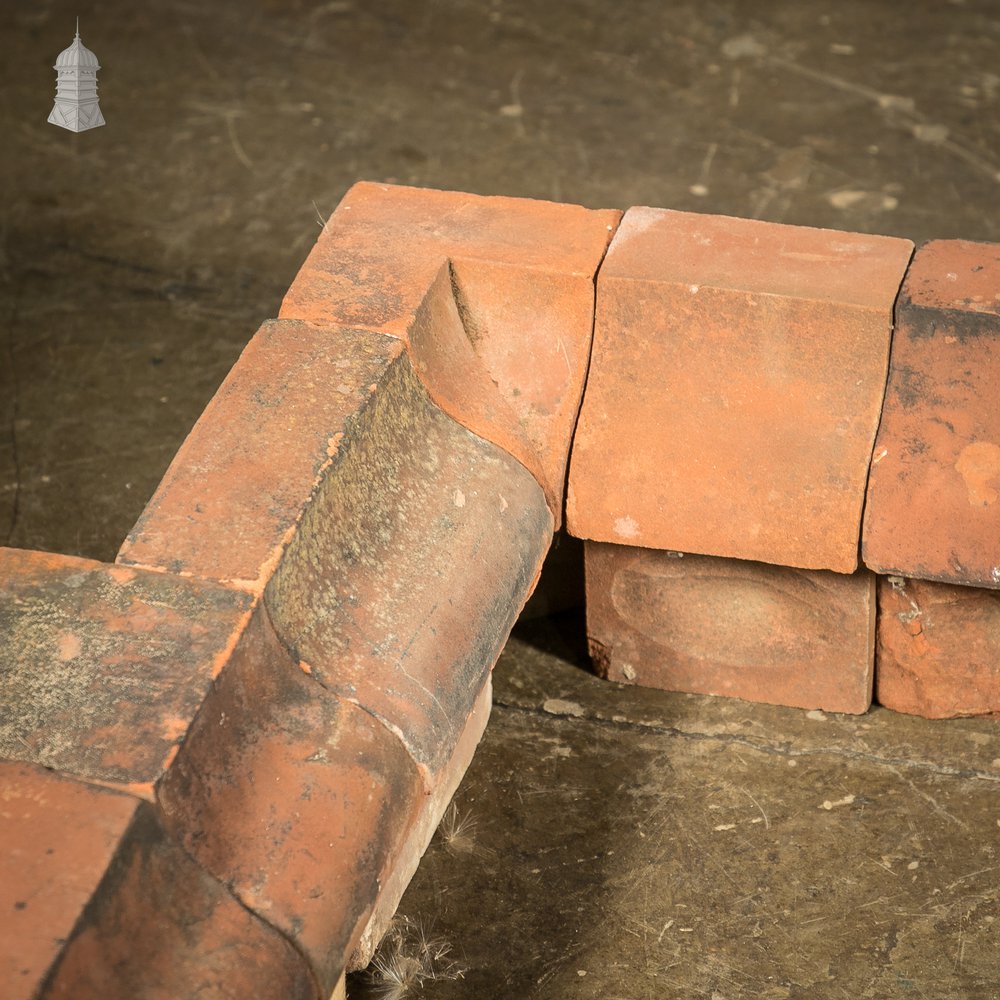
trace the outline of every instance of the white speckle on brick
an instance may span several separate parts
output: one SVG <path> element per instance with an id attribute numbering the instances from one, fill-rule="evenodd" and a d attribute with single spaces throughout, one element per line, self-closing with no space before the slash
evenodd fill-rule
<path id="1" fill-rule="evenodd" d="M 635 539 L 639 534 L 639 524 L 630 516 L 615 518 L 613 529 L 614 533 L 618 536 L 625 539 Z"/>

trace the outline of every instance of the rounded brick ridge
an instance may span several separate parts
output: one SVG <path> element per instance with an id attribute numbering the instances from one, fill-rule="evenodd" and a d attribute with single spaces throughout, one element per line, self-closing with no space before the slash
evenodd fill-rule
<path id="1" fill-rule="evenodd" d="M 446 763 L 484 681 L 531 590 L 552 537 L 552 516 L 535 478 L 509 454 L 464 428 L 436 406 L 408 363 L 399 363 L 386 377 L 366 414 L 365 423 L 343 441 L 336 460 L 304 513 L 287 551 L 265 591 L 264 600 L 281 638 L 323 686 L 373 713 L 400 736 L 417 763 L 433 777 Z"/>
<path id="2" fill-rule="evenodd" d="M 426 375 L 427 384 L 458 421 L 504 447 L 531 468 L 545 488 L 557 522 L 561 521 L 563 488 L 570 441 L 586 375 L 593 325 L 594 277 L 622 213 L 516 198 L 490 197 L 362 182 L 350 190 L 334 213 L 286 295 L 279 315 L 327 325 L 357 325 L 389 333 L 412 344 L 420 338 L 421 311 L 442 270 L 449 267 L 458 311 L 467 335 L 458 355 L 434 352 L 433 364 L 425 368 L 428 357 L 418 346 L 413 361 Z"/>
<path id="3" fill-rule="evenodd" d="M 899 296 L 886 395 L 869 478 L 862 548 L 864 563 L 883 574 L 1000 589 L 1000 412 L 995 393 L 1000 376 L 1000 245 L 940 239 L 922 246 L 914 257 Z"/>
<path id="4" fill-rule="evenodd" d="M 228 887 L 245 906 L 284 934 L 305 954 L 325 997 L 333 990 L 374 908 L 380 884 L 385 882 L 427 792 L 422 776 L 401 741 L 367 711 L 326 691 L 281 645 L 263 608 L 259 608 L 227 667 L 206 700 L 176 760 L 159 785 L 158 798 L 166 828 L 203 868 Z"/>
<path id="5" fill-rule="evenodd" d="M 303 958 L 283 936 L 249 912 L 166 836 L 150 803 L 67 778 L 40 767 L 0 762 L 5 808 L 3 873 L 0 889 L 6 925 L 0 939 L 0 993 L 10 1000 L 45 1000 L 68 996 L 84 1000 L 111 1000 L 138 996 L 155 1000 L 208 994 L 221 997 L 255 996 L 285 1000 L 323 1000 Z"/>

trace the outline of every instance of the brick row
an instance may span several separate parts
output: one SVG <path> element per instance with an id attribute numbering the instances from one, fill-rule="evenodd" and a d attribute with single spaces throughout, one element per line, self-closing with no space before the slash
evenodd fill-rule
<path id="1" fill-rule="evenodd" d="M 636 207 L 626 213 L 599 274 L 593 359 L 573 448 L 567 503 L 568 529 L 586 541 L 588 632 L 596 666 L 606 676 L 660 687 L 843 711 L 865 711 L 877 676 L 877 697 L 885 705 L 926 715 L 982 714 L 1000 710 L 1000 632 L 996 626 L 1000 579 L 1000 413 L 994 389 L 1000 378 L 1000 246 L 952 240 L 930 242 L 913 255 L 907 241 Z M 876 576 L 881 573 L 876 645 Z"/>

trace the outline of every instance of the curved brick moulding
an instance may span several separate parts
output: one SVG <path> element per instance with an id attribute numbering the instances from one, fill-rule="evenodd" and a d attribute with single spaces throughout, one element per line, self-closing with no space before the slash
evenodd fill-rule
<path id="1" fill-rule="evenodd" d="M 337 208 L 284 299 L 279 317 L 305 320 L 322 325 L 360 324 L 404 340 L 411 349 L 415 366 L 436 402 L 467 426 L 505 448 L 540 478 L 559 526 L 567 458 L 589 362 L 594 310 L 594 277 L 622 214 L 616 210 L 594 211 L 570 205 L 362 183 L 354 185 Z M 428 328 L 428 311 L 445 320 Z"/>
<path id="2" fill-rule="evenodd" d="M 289 302 L 318 294 L 306 316 L 267 322 L 255 335 L 182 447 L 113 565 L 39 553 L 0 550 L 0 631 L 5 653 L 0 741 L 6 797 L 24 802 L 10 855 L 19 875 L 4 880 L 1 907 L 10 924 L 0 982 L 5 996 L 193 996 L 328 997 L 349 965 L 366 965 L 470 760 L 489 716 L 492 666 L 540 571 L 560 510 L 565 465 L 589 356 L 595 274 L 620 213 L 360 184 L 348 199 L 370 213 L 338 211 L 289 293 Z M 330 284 L 314 263 L 343 251 L 359 270 L 359 286 Z M 54 864 L 73 866 L 80 878 L 42 892 Z M 81 813 L 87 818 L 78 845 L 59 833 Z M 529 344 L 537 364 L 521 365 Z"/>
<path id="3" fill-rule="evenodd" d="M 906 241 L 644 209 L 619 212 L 359 183 L 335 212 L 285 298 L 280 318 L 263 323 L 184 443 L 113 564 L 0 548 L 0 779 L 7 841 L 0 864 L 1 994 L 21 998 L 240 997 L 323 1000 L 370 957 L 474 752 L 490 713 L 492 667 L 537 577 L 561 513 L 570 445 L 583 400 L 569 475 L 569 529 L 587 540 L 588 633 L 598 669 L 612 679 L 839 711 L 864 712 L 874 684 L 884 704 L 930 716 L 1000 711 L 1000 634 L 994 569 L 1000 562 L 996 412 L 997 247 L 935 243 L 917 253 L 896 312 L 900 331 L 890 350 L 892 307 L 912 248 Z M 857 569 L 861 514 L 881 409 L 863 538 L 866 568 Z M 909 518 L 907 489 L 923 498 Z"/>

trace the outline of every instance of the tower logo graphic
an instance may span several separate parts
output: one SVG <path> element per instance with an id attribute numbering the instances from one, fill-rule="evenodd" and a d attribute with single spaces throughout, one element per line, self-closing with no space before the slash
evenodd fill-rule
<path id="1" fill-rule="evenodd" d="M 59 54 L 54 66 L 57 76 L 57 90 L 54 105 L 47 122 L 77 132 L 105 125 L 105 121 L 99 106 L 97 91 L 97 71 L 101 68 L 96 55 L 82 44 L 79 33 L 79 21 L 77 18 L 76 33 L 73 43 Z"/>

